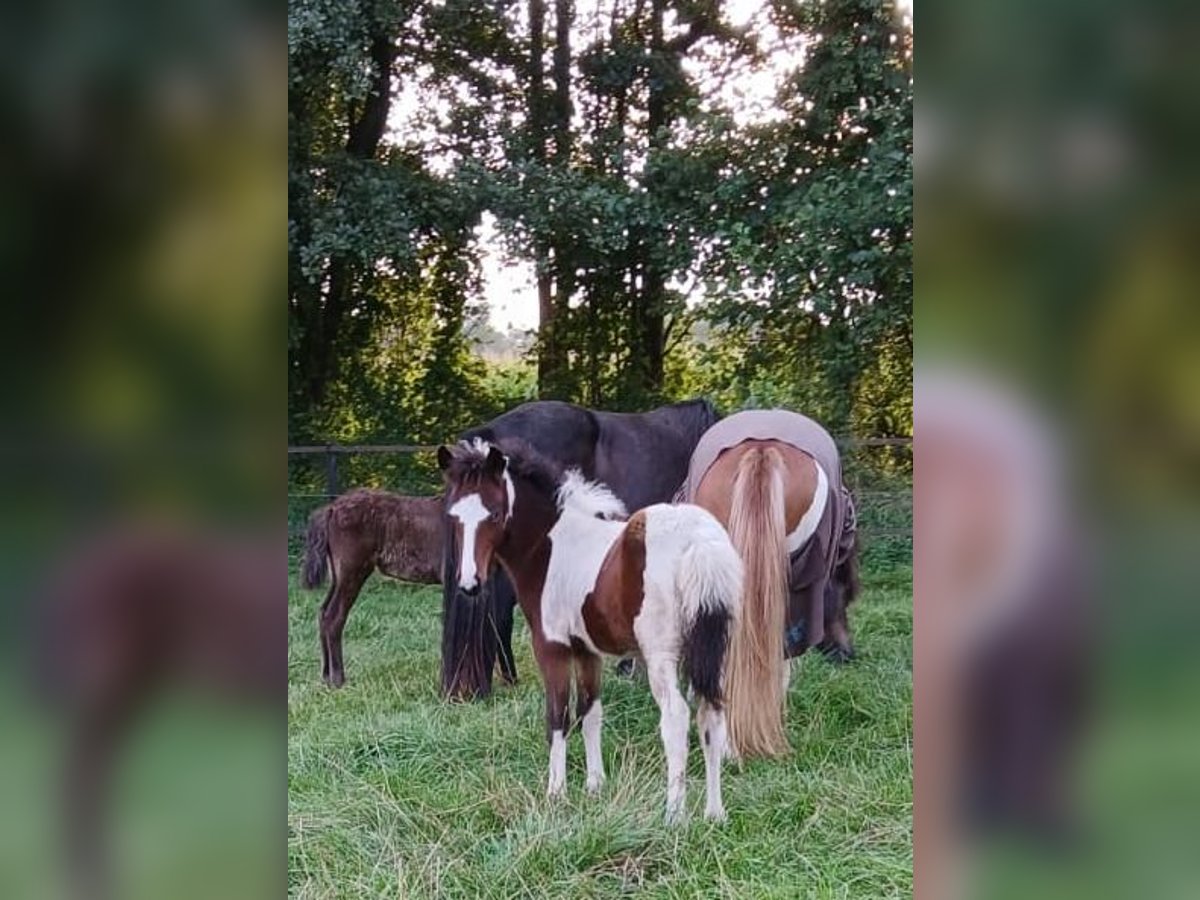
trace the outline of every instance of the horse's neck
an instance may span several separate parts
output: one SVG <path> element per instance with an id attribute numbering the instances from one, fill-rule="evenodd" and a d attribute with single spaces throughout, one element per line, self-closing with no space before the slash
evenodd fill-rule
<path id="1" fill-rule="evenodd" d="M 519 491 L 514 503 L 512 517 L 508 527 L 509 535 L 497 554 L 500 561 L 508 573 L 517 591 L 518 602 L 527 618 L 539 601 L 550 557 L 549 533 L 556 516 L 554 502 L 528 491 Z"/>

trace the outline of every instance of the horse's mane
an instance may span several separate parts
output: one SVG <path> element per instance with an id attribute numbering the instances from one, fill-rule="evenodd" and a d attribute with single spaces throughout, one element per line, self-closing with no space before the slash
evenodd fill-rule
<path id="1" fill-rule="evenodd" d="M 608 519 L 626 519 L 628 514 L 622 501 L 601 483 L 587 480 L 578 469 L 571 469 L 566 473 L 557 492 L 557 503 L 560 511 L 575 510 L 590 516 L 598 516 Z"/>
<path id="2" fill-rule="evenodd" d="M 514 477 L 530 483 L 535 489 L 553 498 L 563 474 L 561 466 L 539 453 L 523 439 L 505 438 L 489 441 L 482 438 L 475 438 L 469 441 L 460 441 L 454 451 L 449 475 L 468 483 L 481 478 L 490 447 L 497 447 L 508 460 L 508 472 Z"/>

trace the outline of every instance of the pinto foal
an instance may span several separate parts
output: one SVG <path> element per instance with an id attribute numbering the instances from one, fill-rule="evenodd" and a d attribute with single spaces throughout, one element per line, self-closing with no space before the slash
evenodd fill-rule
<path id="1" fill-rule="evenodd" d="M 570 682 L 574 668 L 577 710 L 585 745 L 588 792 L 598 791 L 604 779 L 600 742 L 602 706 L 599 696 L 602 654 L 623 655 L 636 651 L 644 658 L 651 690 L 661 713 L 660 727 L 667 764 L 667 820 L 678 821 L 684 812 L 689 709 L 677 683 L 679 660 L 698 702 L 697 724 L 702 740 L 706 774 L 706 819 L 725 819 L 720 787 L 720 766 L 727 738 L 721 688 L 728 639 L 741 596 L 743 563 L 715 517 L 696 506 L 659 504 L 644 508 L 625 521 L 625 507 L 608 489 L 572 470 L 564 476 L 524 444 L 503 442 L 504 450 L 481 440 L 438 449 L 438 461 L 446 481 L 447 509 L 458 535 L 457 583 L 468 597 L 476 594 L 497 560 L 511 577 L 531 634 L 546 693 L 547 738 L 550 746 L 548 797 L 564 794 Z"/>

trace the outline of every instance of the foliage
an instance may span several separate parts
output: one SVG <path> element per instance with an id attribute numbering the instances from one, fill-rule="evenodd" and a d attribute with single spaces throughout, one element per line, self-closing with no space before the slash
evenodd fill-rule
<path id="1" fill-rule="evenodd" d="M 713 0 L 590 3 L 499 0 L 289 0 L 289 421 L 292 440 L 441 440 L 517 401 L 543 395 L 625 410 L 694 394 L 711 395 L 725 410 L 776 403 L 807 411 L 839 433 L 907 434 L 911 432 L 912 260 L 912 35 L 883 0 L 770 1 L 751 23 L 734 28 Z M 478 223 L 484 211 L 494 214 L 509 255 L 535 263 L 543 322 L 523 368 L 474 352 L 497 338 L 480 336 Z M 739 83 L 772 78 L 758 110 L 738 98 Z"/>

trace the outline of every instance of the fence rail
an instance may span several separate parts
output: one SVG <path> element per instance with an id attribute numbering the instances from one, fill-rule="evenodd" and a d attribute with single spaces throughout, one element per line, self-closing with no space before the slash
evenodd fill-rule
<path id="1" fill-rule="evenodd" d="M 379 454 L 435 452 L 440 445 L 381 444 L 366 444 L 350 445 L 332 443 L 319 445 L 288 445 L 287 450 L 288 455 L 353 454 Z M 834 439 L 838 446 L 848 450 L 863 447 L 894 446 L 910 446 L 913 438 L 905 437 L 878 437 L 864 438 L 844 437 Z"/>
<path id="2" fill-rule="evenodd" d="M 315 506 L 315 501 L 327 501 L 342 493 L 338 461 L 340 457 L 359 455 L 398 455 L 434 452 L 439 445 L 389 444 L 346 444 L 330 443 L 321 445 L 288 445 L 287 450 L 289 460 L 315 456 L 324 457 L 324 473 L 325 489 L 324 493 L 306 492 L 288 493 L 289 507 L 293 500 L 302 502 L 306 505 Z M 841 449 L 852 452 L 864 448 L 891 447 L 911 447 L 913 439 L 906 437 L 843 437 L 834 439 Z M 912 492 L 854 488 L 854 493 L 861 505 L 872 505 L 881 501 L 910 498 Z M 866 531 L 876 537 L 912 537 L 911 523 L 907 528 L 891 527 L 890 523 L 885 527 L 871 527 L 868 523 Z"/>

